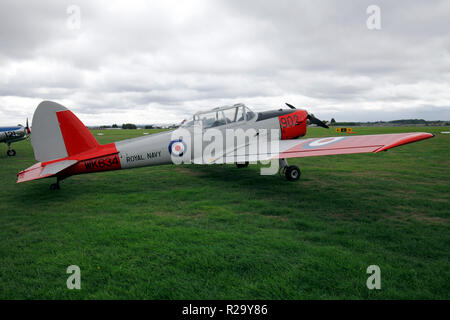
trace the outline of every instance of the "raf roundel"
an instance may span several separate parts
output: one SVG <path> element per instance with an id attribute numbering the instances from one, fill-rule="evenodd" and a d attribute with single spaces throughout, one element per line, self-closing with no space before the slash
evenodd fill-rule
<path id="1" fill-rule="evenodd" d="M 185 151 L 186 147 L 184 142 L 180 139 L 178 140 L 174 140 L 170 142 L 169 147 L 169 153 L 174 156 L 182 157 Z"/>
<path id="2" fill-rule="evenodd" d="M 302 147 L 304 149 L 313 149 L 330 145 L 336 143 L 336 142 L 345 140 L 348 137 L 331 137 L 327 138 L 315 139 L 313 141 L 305 143 Z"/>

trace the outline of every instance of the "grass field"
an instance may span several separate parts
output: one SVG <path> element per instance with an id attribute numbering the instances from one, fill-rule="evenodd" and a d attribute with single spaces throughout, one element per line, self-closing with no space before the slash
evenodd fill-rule
<path id="1" fill-rule="evenodd" d="M 15 158 L 7 158 L 5 145 L 0 145 L 0 299 L 450 299 L 450 208 L 450 136 L 439 132 L 450 131 L 450 127 L 399 127 L 353 128 L 358 134 L 422 131 L 437 133 L 435 138 L 375 154 L 347 155 L 293 159 L 288 162 L 302 167 L 302 180 L 292 183 L 278 176 L 261 176 L 256 165 L 241 170 L 231 165 L 205 166 L 164 166 L 78 176 L 62 181 L 62 191 L 49 191 L 49 185 L 53 180 L 43 180 L 17 185 L 16 173 L 35 163 L 29 140 L 13 145 L 18 154 Z M 100 143 L 105 143 L 141 135 L 143 130 L 125 131 L 104 131 L 104 136 L 96 136 Z M 68 290 L 66 269 L 70 264 L 81 267 L 81 290 Z M 368 290 L 366 268 L 374 264 L 381 268 L 381 290 Z M 338 135 L 331 130 L 309 129 L 308 137 Z"/>

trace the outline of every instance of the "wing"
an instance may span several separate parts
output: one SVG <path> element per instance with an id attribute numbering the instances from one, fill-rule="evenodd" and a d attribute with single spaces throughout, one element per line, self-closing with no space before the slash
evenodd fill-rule
<path id="1" fill-rule="evenodd" d="M 343 154 L 366 153 L 375 153 L 406 144 L 430 138 L 434 136 L 434 134 L 417 132 L 417 133 L 384 134 L 335 137 L 317 138 L 307 139 L 281 140 L 276 142 L 274 147 L 271 142 L 267 143 L 267 151 L 262 151 L 256 147 L 260 144 L 255 138 L 244 146 L 239 147 L 232 151 L 227 153 L 222 157 L 218 157 L 207 163 L 228 163 L 250 161 L 261 161 L 279 158 L 288 158 L 320 156 Z"/>

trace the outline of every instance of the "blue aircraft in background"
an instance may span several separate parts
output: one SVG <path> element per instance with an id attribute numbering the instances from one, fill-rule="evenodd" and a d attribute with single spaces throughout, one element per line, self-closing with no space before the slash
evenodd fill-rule
<path id="1" fill-rule="evenodd" d="M 11 157 L 16 155 L 16 151 L 15 150 L 11 148 L 11 144 L 15 142 L 17 142 L 26 139 L 31 132 L 28 123 L 28 118 L 27 121 L 26 127 L 20 125 L 12 127 L 0 127 L 0 143 L 6 143 L 8 147 L 7 155 Z"/>

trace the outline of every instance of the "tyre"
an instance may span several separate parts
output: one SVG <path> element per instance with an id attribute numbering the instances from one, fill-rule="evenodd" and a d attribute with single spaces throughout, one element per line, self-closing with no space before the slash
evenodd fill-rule
<path id="1" fill-rule="evenodd" d="M 296 166 L 291 166 L 287 167 L 285 172 L 285 176 L 288 181 L 296 181 L 300 179 L 301 173 L 300 169 Z"/>
<path id="2" fill-rule="evenodd" d="M 10 150 L 8 150 L 7 153 L 8 156 L 11 157 L 16 155 L 16 151 L 12 149 Z"/>
<path id="3" fill-rule="evenodd" d="M 50 185 L 50 190 L 53 190 L 51 191 L 55 190 L 59 190 L 60 188 L 61 187 L 57 184 L 55 183 Z"/>
<path id="4" fill-rule="evenodd" d="M 244 168 L 248 167 L 249 163 L 250 162 L 246 162 L 244 163 L 236 163 L 237 168 Z"/>

